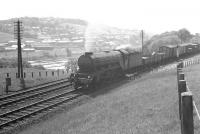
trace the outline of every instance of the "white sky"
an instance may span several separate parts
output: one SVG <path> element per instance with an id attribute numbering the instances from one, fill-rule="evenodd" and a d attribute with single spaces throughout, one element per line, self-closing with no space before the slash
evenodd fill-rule
<path id="1" fill-rule="evenodd" d="M 139 29 L 143 29 L 147 32 L 156 33 L 166 32 L 165 31 L 177 30 L 181 28 L 186 28 L 193 33 L 200 32 L 200 2 L 197 0 L 134 0 L 1 0 L 0 19 L 6 19 L 16 17 L 30 16 L 31 17 L 53 17 L 74 18 L 78 18 L 87 20 L 91 22 L 113 26 L 117 26 L 123 28 Z"/>

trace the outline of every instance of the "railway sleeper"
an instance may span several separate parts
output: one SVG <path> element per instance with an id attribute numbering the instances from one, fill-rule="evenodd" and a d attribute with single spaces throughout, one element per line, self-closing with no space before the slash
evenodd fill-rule
<path id="1" fill-rule="evenodd" d="M 7 106 L 3 106 L 2 107 L 0 106 L 0 109 L 7 109 Z M 1 104 L 0 104 L 1 105 Z"/>
<path id="2" fill-rule="evenodd" d="M 12 128 L 17 127 L 19 125 L 15 123 L 11 123 L 8 125 Z"/>
<path id="3" fill-rule="evenodd" d="M 9 119 L 4 117 L 2 118 L 0 118 L 0 121 L 3 122 L 10 120 Z"/>
<path id="4" fill-rule="evenodd" d="M 62 97 L 58 97 L 61 99 L 65 99 L 67 97 L 64 96 Z"/>
<path id="5" fill-rule="evenodd" d="M 40 104 L 36 106 L 39 107 L 41 108 L 47 106 L 46 104 Z"/>
<path id="6" fill-rule="evenodd" d="M 7 117 L 3 117 L 7 119 L 8 119 L 8 121 L 13 119 L 13 117 L 5 116 Z"/>
<path id="7" fill-rule="evenodd" d="M 36 105 L 38 106 L 35 106 L 27 110 L 30 110 L 34 111 L 43 107 Z"/>
<path id="8" fill-rule="evenodd" d="M 7 131 L 12 129 L 14 127 L 10 126 L 6 126 L 4 127 L 3 128 L 2 126 L 3 130 Z M 1 127 L 0 128 L 1 130 Z"/>
<path id="9" fill-rule="evenodd" d="M 15 113 L 12 115 L 14 115 L 19 117 L 24 115 L 28 113 Z"/>
<path id="10" fill-rule="evenodd" d="M 5 116 L 12 119 L 15 118 L 13 119 L 20 117 L 14 114 L 13 114 L 11 115 Z"/>
<path id="11" fill-rule="evenodd" d="M 57 107 L 52 107 L 48 109 L 50 111 L 55 109 Z"/>
<path id="12" fill-rule="evenodd" d="M 35 111 L 36 110 L 36 108 L 30 108 L 30 109 L 26 109 L 25 111 L 28 112 L 29 114 Z M 37 109 L 38 109 L 38 108 Z"/>
<path id="13" fill-rule="evenodd" d="M 49 105 L 53 103 L 50 102 L 45 102 L 41 105 L 46 105 L 44 106 Z"/>
<path id="14" fill-rule="evenodd" d="M 16 113 L 21 115 L 23 115 L 21 116 L 28 114 L 32 113 L 30 112 L 32 111 L 21 111 L 20 113 Z"/>

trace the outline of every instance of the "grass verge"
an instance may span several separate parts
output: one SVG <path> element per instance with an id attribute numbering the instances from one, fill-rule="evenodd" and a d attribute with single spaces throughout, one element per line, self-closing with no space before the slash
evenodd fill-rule
<path id="1" fill-rule="evenodd" d="M 60 133 L 81 134 L 115 134 L 119 133 L 128 134 L 172 134 L 180 134 L 180 125 L 178 113 L 178 98 L 176 86 L 176 73 L 174 69 L 173 71 L 149 74 L 146 75 L 141 78 L 134 81 L 127 81 L 117 82 L 117 84 L 107 86 L 107 87 L 92 93 L 85 94 L 87 101 L 76 107 L 74 107 L 54 116 L 48 120 L 42 121 L 19 133 L 22 134 L 36 134 L 56 134 Z"/>

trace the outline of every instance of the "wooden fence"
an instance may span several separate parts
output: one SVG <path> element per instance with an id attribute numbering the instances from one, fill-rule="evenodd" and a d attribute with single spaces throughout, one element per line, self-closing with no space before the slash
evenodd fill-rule
<path id="1" fill-rule="evenodd" d="M 32 72 L 26 71 L 23 72 L 23 77 L 24 79 L 29 78 L 37 78 L 44 77 L 42 78 L 49 77 L 53 77 L 66 76 L 66 74 L 68 74 L 66 71 L 62 70 L 47 71 L 43 70 L 45 71 L 36 71 Z M 14 72 L 6 72 L 2 74 L 0 74 L 1 75 L 0 77 L 9 78 L 11 77 L 12 79 L 17 78 L 18 78 L 18 73 Z"/>
<path id="2" fill-rule="evenodd" d="M 185 76 L 183 72 L 183 67 L 187 67 L 187 66 L 195 64 L 199 64 L 200 62 L 199 58 L 198 60 L 189 61 L 183 62 L 179 62 L 177 65 L 177 87 L 178 91 L 179 105 L 179 116 L 181 124 L 181 134 L 194 134 L 194 129 L 193 112 L 193 108 L 194 108 L 196 112 L 199 119 L 200 119 L 199 113 L 197 109 L 196 105 L 193 99 L 193 96 L 191 91 L 188 87 L 187 85 Z"/>
<path id="3" fill-rule="evenodd" d="M 186 67 L 197 64 L 200 64 L 200 58 L 191 58 L 193 59 L 185 60 L 183 62 L 183 67 Z"/>
<path id="4" fill-rule="evenodd" d="M 14 92 L 22 89 L 27 88 L 34 86 L 35 86 L 49 82 L 57 80 L 62 79 L 69 77 L 70 74 L 71 73 L 64 70 L 34 70 L 24 69 L 24 76 L 23 81 L 24 81 L 22 85 L 21 79 L 19 79 L 17 78 L 18 74 L 15 72 L 18 70 L 12 69 L 11 69 L 7 71 L 9 72 L 5 72 L 8 70 L 2 71 L 1 70 L 0 77 L 0 95 L 7 94 L 9 90 L 9 92 Z M 9 86 L 7 83 L 9 82 Z M 7 81 L 8 79 L 9 81 Z"/>

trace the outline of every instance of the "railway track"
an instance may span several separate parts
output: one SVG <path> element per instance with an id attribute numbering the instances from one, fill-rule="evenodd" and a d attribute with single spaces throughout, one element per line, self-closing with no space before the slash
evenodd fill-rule
<path id="1" fill-rule="evenodd" d="M 21 91 L 8 95 L 0 97 L 0 108 L 1 108 L 8 105 L 19 102 L 23 100 L 30 99 L 28 98 L 34 97 L 38 95 L 47 93 L 51 91 L 58 90 L 60 89 L 58 88 L 66 87 L 70 86 L 69 81 L 66 79 L 62 80 L 61 80 L 50 83 L 43 85 L 35 87 L 25 90 Z M 64 84 L 66 85 L 63 85 Z M 59 86 L 60 85 L 62 86 Z"/>
<path id="2" fill-rule="evenodd" d="M 70 84 L 67 80 L 61 80 L 59 81 L 40 86 L 28 89 L 29 90 L 22 91 L 2 97 L 0 99 L 0 133 L 3 131 L 7 131 L 11 126 L 11 128 L 23 120 L 43 112 L 44 111 L 50 110 L 55 107 L 59 105 L 72 100 L 80 96 L 81 96 L 81 94 L 69 88 Z"/>

